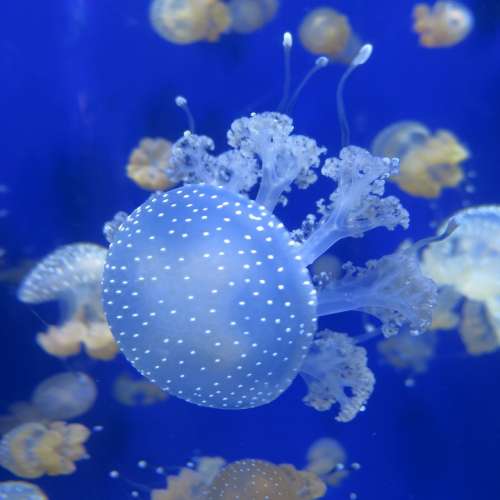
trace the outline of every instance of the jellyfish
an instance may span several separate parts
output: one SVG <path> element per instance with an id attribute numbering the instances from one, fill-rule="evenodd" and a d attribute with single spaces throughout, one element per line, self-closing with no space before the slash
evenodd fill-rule
<path id="1" fill-rule="evenodd" d="M 18 297 L 23 303 L 36 304 L 54 300 L 59 302 L 61 310 L 61 326 L 50 326 L 48 331 L 37 335 L 37 342 L 48 353 L 58 357 L 66 357 L 79 353 L 82 342 L 88 355 L 97 359 L 113 359 L 119 350 L 106 323 L 100 300 L 101 291 L 100 282 L 106 253 L 106 249 L 98 245 L 87 243 L 77 243 L 61 247 L 40 261 L 23 281 L 18 289 Z"/>
<path id="2" fill-rule="evenodd" d="M 285 498 L 289 500 L 311 500 L 323 497 L 326 492 L 326 486 L 313 472 L 297 470 L 293 465 L 286 464 L 278 465 L 262 460 L 247 459 L 234 462 L 228 465 L 221 470 L 210 484 L 207 490 L 206 496 L 207 500 L 232 500 L 236 498 L 243 500 L 252 500 L 258 498 L 273 500 L 279 500 Z"/>
<path id="3" fill-rule="evenodd" d="M 432 315 L 432 322 L 430 330 L 452 330 L 458 326 L 460 319 L 460 314 L 455 311 L 462 299 L 461 295 L 451 286 L 442 286 L 438 291 L 436 303 Z"/>
<path id="4" fill-rule="evenodd" d="M 279 6 L 278 0 L 230 0 L 227 4 L 231 21 L 230 22 L 230 30 L 241 34 L 247 34 L 258 30 L 272 19 L 275 15 Z"/>
<path id="5" fill-rule="evenodd" d="M 317 277 L 323 280 L 328 280 L 330 281 L 334 279 L 340 278 L 342 274 L 342 264 L 340 260 L 335 256 L 331 254 L 324 254 L 317 259 L 311 266 L 311 271 L 312 275 Z"/>
<path id="6" fill-rule="evenodd" d="M 48 500 L 48 498 L 44 492 L 35 484 L 23 481 L 4 481 L 0 483 L 0 500 Z"/>
<path id="7" fill-rule="evenodd" d="M 182 45 L 204 40 L 214 42 L 218 40 L 220 35 L 229 28 L 230 17 L 227 5 L 219 0 L 153 0 L 150 9 L 150 18 L 153 28 L 158 35 L 173 43 Z"/>
<path id="8" fill-rule="evenodd" d="M 32 398 L 32 402 L 34 406 L 40 413 L 45 418 L 49 420 L 69 420 L 85 413 L 94 405 L 97 395 L 97 389 L 94 381 L 87 374 L 80 372 L 69 372 L 58 374 L 50 377 L 38 384 L 33 393 Z"/>
<path id="9" fill-rule="evenodd" d="M 127 374 L 123 374 L 117 377 L 113 385 L 113 394 L 116 400 L 122 404 L 129 406 L 146 405 L 150 405 L 163 400 L 167 399 L 167 394 L 161 390 L 158 386 L 144 379 L 135 379 Z"/>
<path id="10" fill-rule="evenodd" d="M 72 474 L 76 469 L 75 462 L 86 457 L 86 451 L 84 445 L 90 434 L 89 430 L 81 424 L 67 424 L 61 421 L 46 423 L 27 423 L 19 426 L 4 435 L 0 443 L 0 465 L 18 477 L 27 478 L 36 478 L 46 475 L 63 475 Z"/>
<path id="11" fill-rule="evenodd" d="M 372 144 L 372 151 L 374 155 L 400 158 L 400 171 L 391 178 L 402 190 L 412 195 L 427 198 L 436 198 L 440 196 L 443 188 L 452 188 L 458 186 L 465 176 L 460 163 L 469 158 L 469 152 L 450 131 L 438 130 L 433 136 L 428 128 L 419 122 L 403 121 L 394 123 L 381 131 L 375 138 Z"/>
<path id="12" fill-rule="evenodd" d="M 427 332 L 421 335 L 413 335 L 408 332 L 403 332 L 396 336 L 381 340 L 377 344 L 377 350 L 386 362 L 396 368 L 402 370 L 407 370 L 414 374 L 418 374 L 426 372 L 430 361 L 434 359 L 437 341 L 436 335 L 432 332 Z"/>
<path id="13" fill-rule="evenodd" d="M 361 43 L 357 35 L 353 32 L 348 17 L 329 7 L 319 7 L 309 12 L 302 21 L 299 28 L 299 35 L 301 42 L 306 49 L 313 54 L 328 56 L 332 60 L 348 64 L 352 61 L 361 48 Z"/>
<path id="14" fill-rule="evenodd" d="M 175 189 L 154 193 L 109 235 L 111 241 L 103 275 L 103 306 L 112 332 L 128 360 L 146 378 L 174 396 L 202 406 L 225 409 L 248 409 L 270 403 L 286 390 L 300 372 L 310 380 L 310 395 L 304 400 L 319 410 L 340 402 L 340 420 L 350 420 L 372 390 L 372 376 L 363 353 L 341 335 L 324 334 L 315 338 L 318 317 L 350 310 L 366 312 L 380 318 L 383 335 L 392 335 L 405 325 L 417 334 L 430 326 L 437 287 L 422 274 L 414 248 L 395 252 L 363 266 L 345 265 L 345 276 L 315 288 L 308 267 L 343 238 L 359 238 L 374 228 L 408 228 L 409 215 L 395 196 L 384 196 L 385 180 L 398 172 L 398 160 L 378 157 L 357 146 L 345 146 L 338 156 L 321 161 L 327 150 L 308 137 L 293 133 L 293 119 L 280 112 L 262 112 L 235 119 L 227 135 L 230 149 L 216 156 L 213 152 L 215 145 L 209 137 L 187 132 L 173 145 L 168 177 L 182 185 Z M 333 186 L 328 200 L 319 200 L 316 214 L 309 214 L 299 228 L 290 232 L 273 213 L 277 205 L 291 197 L 292 188 L 306 189 L 321 177 Z M 334 378 L 354 373 L 347 386 Z M 355 61 L 367 59 L 369 47 Z M 248 195 L 257 185 L 255 201 Z M 320 360 L 316 368 L 311 358 Z"/>
<path id="15" fill-rule="evenodd" d="M 165 171 L 170 160 L 171 142 L 161 138 L 144 138 L 140 142 L 137 148 L 134 149 L 128 161 L 127 170 L 127 176 L 135 182 L 139 186 L 149 191 L 164 190 L 171 188 L 173 184 L 166 175 Z"/>
<path id="16" fill-rule="evenodd" d="M 8 413 L 4 415 L 0 415 L 0 434 L 6 433 L 19 425 L 24 423 L 44 421 L 44 417 L 36 407 L 32 403 L 25 401 L 18 401 L 8 405 Z"/>
<path id="17" fill-rule="evenodd" d="M 413 29 L 419 36 L 420 45 L 428 48 L 449 47 L 453 46 L 461 42 L 468 36 L 474 25 L 474 18 L 472 13 L 464 4 L 454 1 L 437 1 L 432 7 L 425 4 L 418 4 L 414 7 L 413 12 L 414 24 Z"/>
<path id="18" fill-rule="evenodd" d="M 483 205 L 462 210 L 453 216 L 459 226 L 448 239 L 436 243 L 425 250 L 422 255 L 422 270 L 442 288 L 450 288 L 460 297 L 465 299 L 459 314 L 461 318 L 459 332 L 469 353 L 477 355 L 495 350 L 500 344 L 500 283 L 498 279 L 500 271 L 500 205 Z M 455 305 L 460 301 L 455 298 Z"/>
<path id="19" fill-rule="evenodd" d="M 306 470 L 316 474 L 327 486 L 339 486 L 342 481 L 351 473 L 345 466 L 347 458 L 346 452 L 342 445 L 335 439 L 325 437 L 319 439 L 312 443 L 307 452 L 307 462 Z"/>

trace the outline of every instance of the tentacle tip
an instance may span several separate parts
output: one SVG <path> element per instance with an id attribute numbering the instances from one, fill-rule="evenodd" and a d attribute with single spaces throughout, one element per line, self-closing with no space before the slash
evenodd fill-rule
<path id="1" fill-rule="evenodd" d="M 352 62 L 352 66 L 358 66 L 366 63 L 371 56 L 373 51 L 373 45 L 368 43 L 362 46 Z"/>
<path id="2" fill-rule="evenodd" d="M 283 35 L 283 46 L 285 49 L 289 49 L 292 47 L 293 43 L 293 37 L 291 33 L 289 32 L 285 32 Z"/>

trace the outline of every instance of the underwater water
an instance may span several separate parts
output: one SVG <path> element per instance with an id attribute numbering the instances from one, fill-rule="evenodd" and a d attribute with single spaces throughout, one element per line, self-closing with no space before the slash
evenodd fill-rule
<path id="1" fill-rule="evenodd" d="M 445 328 L 436 326 L 405 344 L 398 362 L 383 355 L 380 318 L 395 339 L 431 321 L 422 295 L 437 292 L 426 279 L 411 281 L 418 293 L 407 296 L 405 290 L 422 252 L 395 259 L 395 282 L 386 288 L 371 288 L 356 306 L 337 307 L 344 289 L 310 280 L 306 267 L 334 243 L 331 230 L 314 249 L 300 250 L 308 229 L 290 240 L 283 227 L 296 230 L 321 197 L 328 199 L 342 175 L 349 177 L 361 152 L 322 173 L 310 165 L 338 156 L 342 146 L 335 91 L 347 64 L 333 61 L 312 77 L 288 111 L 296 134 L 314 139 L 317 144 L 289 140 L 284 121 L 231 125 L 242 117 L 279 109 L 285 75 L 282 41 L 286 30 L 295 36 L 290 58 L 293 90 L 316 61 L 299 41 L 299 24 L 314 8 L 328 5 L 346 14 L 361 43 L 373 43 L 373 55 L 347 80 L 344 95 L 351 144 L 369 150 L 378 133 L 395 122 L 410 121 L 453 134 L 455 161 L 434 161 L 433 181 L 452 172 L 461 181 L 430 198 L 387 180 L 385 196 L 396 196 L 411 218 L 406 231 L 406 212 L 393 200 L 385 219 L 369 232 L 363 211 L 331 250 L 341 263 L 351 261 L 357 266 L 395 252 L 403 241 L 432 237 L 451 215 L 466 207 L 499 204 L 500 8 L 496 0 L 463 0 L 475 18 L 469 34 L 451 47 L 425 48 L 412 29 L 412 9 L 417 2 L 381 0 L 281 1 L 277 12 L 255 33 L 223 33 L 217 41 L 175 44 L 157 35 L 149 19 L 149 0 L 68 0 L 36 4 L 5 3 L 0 24 L 0 53 L 3 160 L 0 169 L 0 304 L 3 320 L 0 359 L 0 431 L 4 436 L 0 451 L 0 492 L 3 481 L 24 480 L 38 485 L 51 500 L 151 498 L 153 488 L 165 488 L 165 475 L 178 475 L 183 467 L 196 469 L 196 457 L 221 457 L 228 463 L 248 458 L 307 469 L 306 451 L 318 438 L 333 438 L 341 444 L 347 456 L 332 472 L 349 472 L 319 498 L 330 499 L 459 500 L 500 498 L 499 464 L 500 424 L 497 382 L 500 378 L 500 240 L 498 213 L 478 222 L 462 250 L 478 256 L 476 275 L 473 261 L 457 263 L 451 284 L 459 295 L 453 306 L 462 319 Z M 145 137 L 179 140 L 190 123 L 174 101 L 179 94 L 187 98 L 197 132 L 212 138 L 216 152 L 209 158 L 179 141 L 168 175 L 195 183 L 214 180 L 206 175 L 227 149 L 227 130 L 234 132 L 225 172 L 240 186 L 210 204 L 201 204 L 191 227 L 193 206 L 171 207 L 172 199 L 226 190 L 207 186 L 152 195 L 126 175 L 131 153 Z M 313 332 L 317 320 L 319 328 L 361 337 L 355 342 L 327 334 L 325 342 L 343 346 L 364 369 L 337 368 L 339 373 L 354 376 L 346 397 L 364 393 L 343 422 L 337 406 L 320 412 L 327 388 L 313 385 L 316 376 L 333 383 L 338 372 L 328 372 L 333 356 Z M 272 144 L 286 144 L 275 154 L 285 167 L 305 163 L 284 207 L 263 194 L 254 204 L 257 177 L 264 178 L 252 154 L 262 158 L 261 143 L 252 134 L 275 126 Z M 106 248 L 55 259 L 22 295 L 19 286 L 36 263 L 60 247 L 86 242 Z M 401 156 L 401 166 L 430 161 L 436 142 L 422 153 L 428 132 L 418 131 L 405 146 L 379 155 Z M 19 448 L 26 471 L 48 455 L 46 446 L 55 446 L 49 468 L 31 476 L 8 464 Z M 381 298 L 403 296 L 402 316 L 387 320 Z M 52 385 L 52 393 L 41 394 L 40 382 L 64 371 L 75 385 Z M 238 498 L 230 488 L 225 495 L 213 492 L 154 498 Z M 108 243 L 102 227 L 122 211 L 106 231 L 113 248 L 106 259 L 101 306 L 101 275 Z M 152 217 L 162 212 L 149 206 L 169 199 L 168 223 Z M 378 215 L 380 194 L 368 190 L 361 197 Z M 203 209 L 210 207 L 210 241 L 199 245 L 204 233 Z M 9 440 L 4 437 L 20 423 L 38 423 Z M 134 254 L 126 255 L 127 231 L 144 230 L 133 238 Z M 242 228 L 235 223 L 241 203 L 251 222 Z M 126 298 L 107 303 L 123 291 L 110 280 L 119 275 Z M 7 418 L 10 404 L 21 401 L 29 403 Z M 340 214 L 345 203 L 334 198 L 330 212 Z M 268 251 L 265 235 L 282 240 Z M 1 493 L 0 498 L 30 498 L 25 494 Z M 293 498 L 286 488 L 269 498 Z M 266 499 L 264 493 L 249 493 L 241 499 Z M 263 255 L 264 266 L 253 260 L 253 250 Z M 423 365 L 407 362 L 422 352 Z M 72 433 L 53 420 L 73 424 Z M 314 184 L 307 176 L 314 170 L 319 178 Z M 135 311 L 151 318 L 135 321 Z M 118 352 L 107 323 L 124 354 Z M 245 279 L 256 280 L 250 293 Z M 248 373 L 255 385 L 244 386 Z"/>

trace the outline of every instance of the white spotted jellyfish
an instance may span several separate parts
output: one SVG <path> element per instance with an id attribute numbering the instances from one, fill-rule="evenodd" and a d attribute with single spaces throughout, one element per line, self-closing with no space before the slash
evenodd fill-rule
<path id="1" fill-rule="evenodd" d="M 343 147 L 338 158 L 320 159 L 327 149 L 318 146 L 313 139 L 293 133 L 293 121 L 287 114 L 263 111 L 233 121 L 227 135 L 230 149 L 216 156 L 212 139 L 188 131 L 174 145 L 167 174 L 180 187 L 153 195 L 119 223 L 107 225 L 110 244 L 103 275 L 103 305 L 111 330 L 127 359 L 143 375 L 170 394 L 198 405 L 222 409 L 247 409 L 270 403 L 284 392 L 300 372 L 310 389 L 303 402 L 321 411 L 339 403 L 338 421 L 350 421 L 364 406 L 374 387 L 374 375 L 367 366 L 366 350 L 348 335 L 327 330 L 317 333 L 318 317 L 349 310 L 365 311 L 381 319 L 383 334 L 392 335 L 404 324 L 416 333 L 429 327 L 436 290 L 433 282 L 421 274 L 415 251 L 410 248 L 368 263 L 364 269 L 347 264 L 345 277 L 315 287 L 308 267 L 340 239 L 359 236 L 376 227 L 408 227 L 409 215 L 395 196 L 384 196 L 385 181 L 398 171 L 398 160 L 376 157 L 356 146 Z M 318 201 L 318 215 L 308 215 L 301 228 L 290 232 L 273 212 L 295 186 L 304 190 L 318 180 L 319 172 L 325 181 L 335 183 L 329 200 Z M 346 73 L 367 60 L 373 47 L 364 45 Z M 291 47 L 291 34 L 284 35 L 285 51 Z M 248 197 L 255 187 L 256 199 Z"/>

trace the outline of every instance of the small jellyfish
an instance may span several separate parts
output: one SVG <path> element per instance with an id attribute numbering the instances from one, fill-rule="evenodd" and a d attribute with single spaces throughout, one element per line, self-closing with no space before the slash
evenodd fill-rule
<path id="1" fill-rule="evenodd" d="M 329 486 L 338 486 L 350 473 L 349 469 L 345 466 L 347 458 L 346 452 L 342 445 L 337 440 L 330 438 L 320 438 L 311 444 L 307 452 L 307 462 L 306 470 L 312 472 L 318 476 L 323 482 Z"/>
<path id="2" fill-rule="evenodd" d="M 144 379 L 133 378 L 129 375 L 125 373 L 117 377 L 113 385 L 113 394 L 116 400 L 122 404 L 129 406 L 150 405 L 166 399 L 167 398 L 167 394 L 161 390 L 158 386 Z"/>
<path id="3" fill-rule="evenodd" d="M 387 363 L 400 370 L 408 370 L 413 374 L 417 374 L 426 372 L 430 361 L 434 359 L 437 341 L 436 335 L 432 332 L 427 332 L 420 335 L 413 335 L 408 332 L 403 332 L 395 336 L 382 340 L 377 343 L 377 349 Z"/>
<path id="4" fill-rule="evenodd" d="M 206 493 L 207 500 L 233 500 L 237 498 L 243 500 L 267 499 L 272 500 L 311 500 L 323 497 L 326 492 L 326 486 L 313 472 L 297 470 L 293 465 L 286 464 L 278 465 L 262 460 L 247 459 L 234 462 L 223 468 L 212 481 Z"/>
<path id="5" fill-rule="evenodd" d="M 0 434 L 3 434 L 23 423 L 38 422 L 45 420 L 43 416 L 37 408 L 32 403 L 24 401 L 17 401 L 17 402 L 10 404 L 8 408 L 8 413 L 4 415 L 0 415 Z"/>
<path id="6" fill-rule="evenodd" d="M 35 484 L 23 481 L 5 481 L 0 483 L 0 500 L 48 500 L 48 498 L 44 492 Z"/>
<path id="7" fill-rule="evenodd" d="M 329 281 L 341 277 L 342 273 L 342 262 L 335 256 L 331 254 L 324 254 L 315 261 L 311 266 L 311 271 L 313 275 Z"/>
<path id="8" fill-rule="evenodd" d="M 278 9 L 279 5 L 278 0 L 229 0 L 227 4 L 231 21 L 230 22 L 230 30 L 242 34 L 247 34 L 258 30 L 274 17 Z"/>
<path id="9" fill-rule="evenodd" d="M 116 343 L 106 323 L 101 303 L 101 281 L 106 249 L 98 245 L 86 243 L 64 245 L 40 261 L 21 283 L 18 292 L 18 298 L 24 303 L 35 304 L 58 300 L 61 310 L 61 326 L 49 327 L 48 331 L 38 335 L 37 342 L 48 353 L 61 358 L 76 354 L 80 351 L 80 342 L 84 345 L 87 353 L 92 357 L 105 360 L 114 358 L 118 350 Z"/>
<path id="10" fill-rule="evenodd" d="M 172 143 L 162 138 L 144 138 L 140 142 L 137 148 L 134 149 L 129 158 L 127 168 L 127 176 L 142 188 L 150 191 L 165 190 L 170 188 L 174 185 L 169 179 L 166 172 L 170 159 Z"/>
<path id="11" fill-rule="evenodd" d="M 93 405 L 97 396 L 97 389 L 94 381 L 87 374 L 80 372 L 68 372 L 58 374 L 50 377 L 38 384 L 33 393 L 32 398 L 32 402 L 35 407 L 43 417 L 49 420 L 68 420 L 86 413 Z"/>
<path id="12" fill-rule="evenodd" d="M 153 28 L 158 35 L 173 43 L 180 44 L 188 44 L 203 40 L 214 42 L 218 40 L 221 33 L 227 30 L 230 24 L 230 17 L 227 5 L 218 0 L 153 0 L 150 9 L 150 18 Z"/>
<path id="13" fill-rule="evenodd" d="M 372 144 L 372 153 L 378 156 L 396 157 L 400 158 L 400 168 L 399 173 L 391 178 L 402 190 L 412 195 L 427 198 L 436 198 L 440 196 L 443 188 L 452 188 L 458 186 L 465 176 L 460 164 L 469 158 L 469 152 L 450 131 L 438 130 L 433 136 L 427 127 L 420 123 L 409 121 L 401 121 L 393 124 L 382 130 L 375 138 Z"/>
<path id="14" fill-rule="evenodd" d="M 414 7 L 413 12 L 414 24 L 413 29 L 419 36 L 419 41 L 421 45 L 428 48 L 445 47 L 450 47 L 459 43 L 465 39 L 473 28 L 474 22 L 474 18 L 472 13 L 466 6 L 461 3 L 453 1 L 437 1 L 432 7 L 425 4 L 418 4 Z"/>
<path id="15" fill-rule="evenodd" d="M 63 475 L 72 474 L 76 469 L 75 462 L 87 456 L 84 444 L 91 432 L 84 426 L 79 424 L 68 424 L 59 421 L 47 424 L 37 423 L 22 424 L 4 435 L 0 443 L 0 465 L 15 475 L 24 478 L 36 478 L 46 475 Z"/>
<path id="16" fill-rule="evenodd" d="M 351 62 L 358 53 L 361 47 L 361 43 L 358 37 L 352 30 L 348 17 L 329 7 L 319 7 L 308 13 L 302 21 L 299 28 L 299 35 L 301 42 L 306 49 L 313 54 L 328 56 L 332 60 L 348 64 Z"/>

